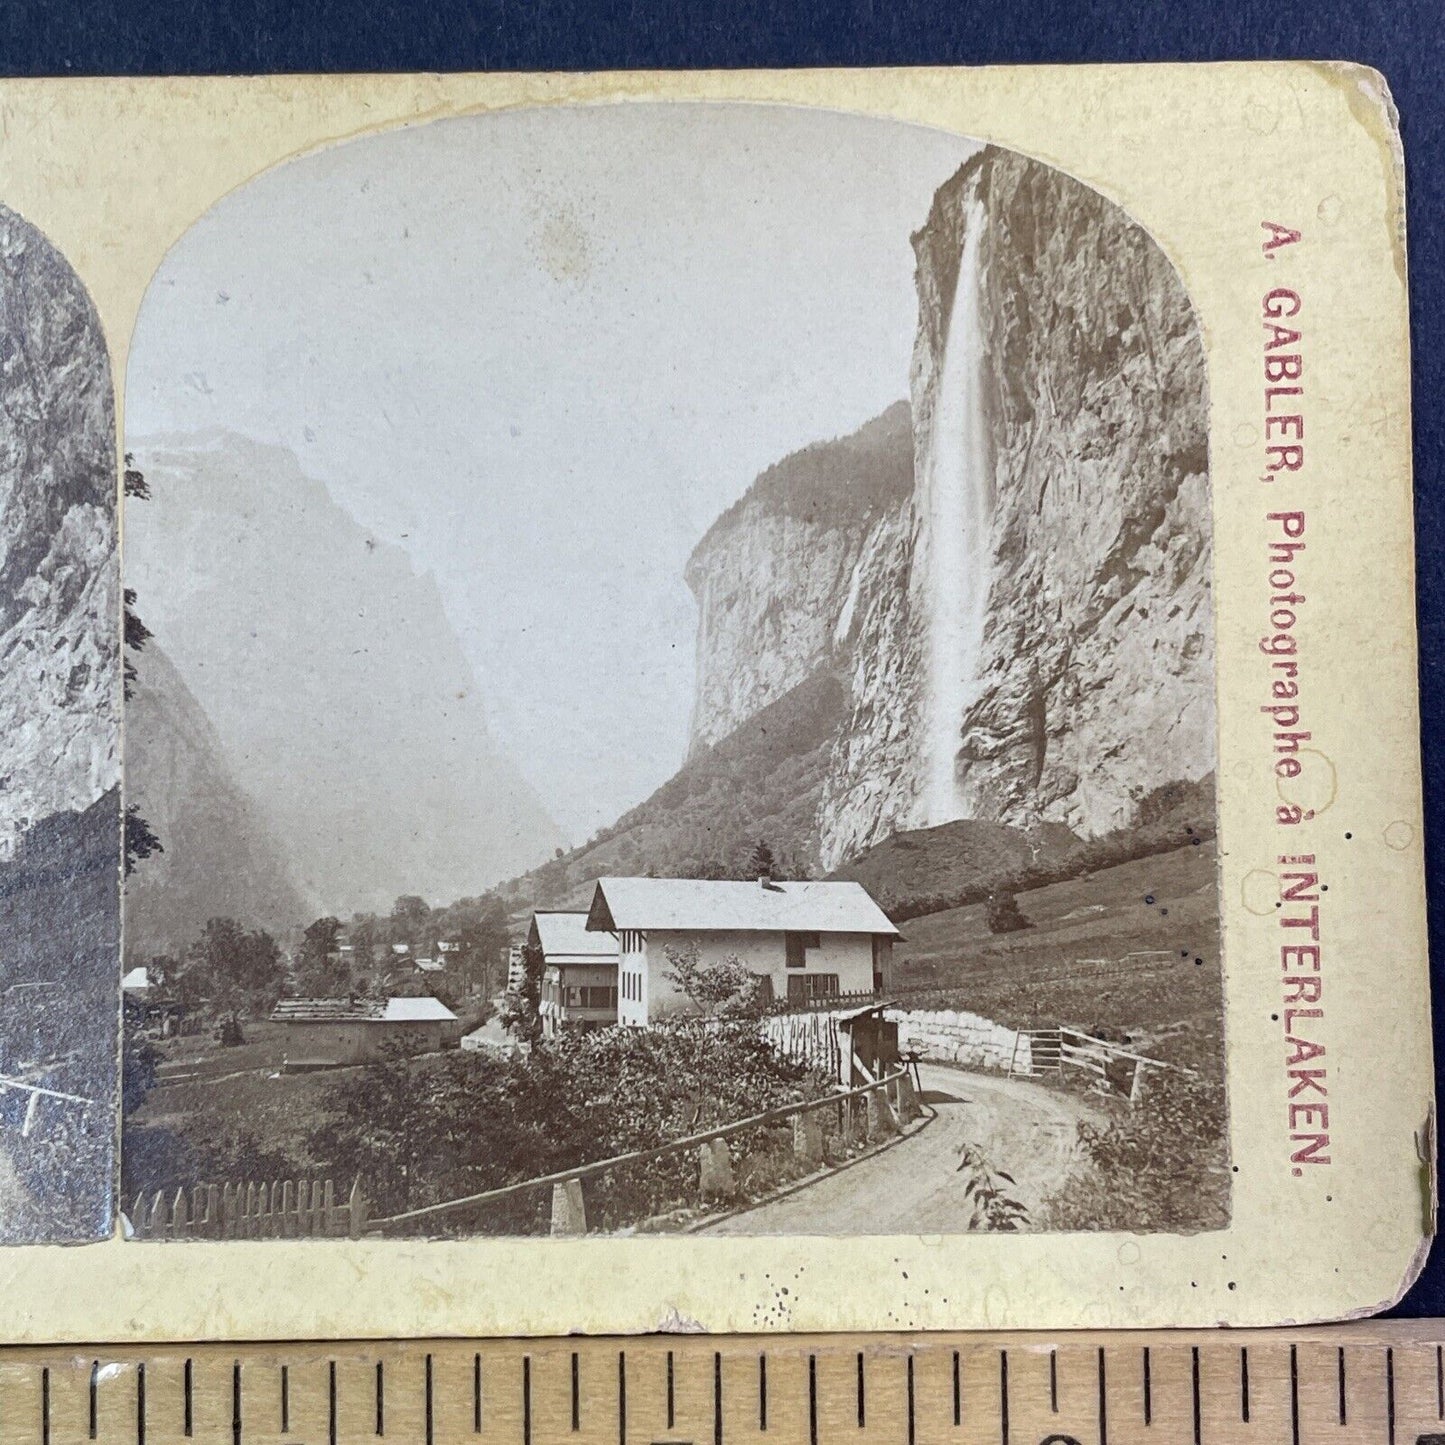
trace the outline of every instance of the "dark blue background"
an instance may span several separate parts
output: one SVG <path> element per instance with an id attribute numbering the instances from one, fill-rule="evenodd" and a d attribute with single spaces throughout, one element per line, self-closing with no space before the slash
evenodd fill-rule
<path id="1" fill-rule="evenodd" d="M 1020 0 L 866 0 L 830 5 L 754 0 L 738 5 L 650 0 L 490 0 L 486 3 L 337 4 L 319 0 L 161 0 L 157 3 L 25 2 L 6 7 L 0 75 L 223 73 L 283 71 L 669 68 L 1198 60 L 1269 58 L 1347 59 L 1372 64 L 1386 75 L 1401 113 L 1407 164 L 1415 414 L 1415 456 L 1428 856 L 1433 893 L 1445 899 L 1445 750 L 1433 748 L 1445 702 L 1445 501 L 1445 432 L 1437 402 L 1445 382 L 1445 179 L 1441 12 L 1439 0 L 1354 0 L 1350 3 L 1270 3 L 1266 0 L 1173 0 L 1156 8 L 1123 0 L 1028 5 Z M 1445 1259 L 1439 1249 L 1400 1312 L 1445 1315 Z M 1436 997 L 1445 1001 L 1445 918 L 1439 905 L 1432 910 L 1431 946 Z M 1437 1053 L 1445 1060 L 1438 1005 Z"/>

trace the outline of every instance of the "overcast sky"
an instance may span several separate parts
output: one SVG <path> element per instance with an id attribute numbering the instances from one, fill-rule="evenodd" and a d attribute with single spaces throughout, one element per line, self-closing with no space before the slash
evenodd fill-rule
<path id="1" fill-rule="evenodd" d="M 906 393 L 916 312 L 910 233 L 923 223 L 934 191 L 975 148 L 967 139 L 891 123 L 778 106 L 627 105 L 531 110 L 428 124 L 348 143 L 283 166 L 225 198 L 174 247 L 146 297 L 133 342 L 127 392 L 128 446 L 152 434 L 220 426 L 287 447 L 357 520 L 435 574 L 452 623 L 475 668 L 495 732 L 566 832 L 579 841 L 667 780 L 684 757 L 692 692 L 695 610 L 681 570 L 705 528 L 769 464 L 806 443 L 846 433 Z"/>

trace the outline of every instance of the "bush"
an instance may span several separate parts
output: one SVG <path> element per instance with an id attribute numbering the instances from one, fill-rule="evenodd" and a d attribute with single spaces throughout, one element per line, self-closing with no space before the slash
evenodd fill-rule
<path id="1" fill-rule="evenodd" d="M 1188 1232 L 1224 1226 L 1228 1221 L 1227 1128 L 1224 1086 L 1217 1074 L 1189 1074 L 1174 1070 L 1155 1070 L 1145 1077 L 1142 1100 L 1101 1127 L 1081 1121 L 1078 1134 L 1089 1164 L 1084 1172 L 1048 1203 L 1046 1227 L 1053 1229 L 1146 1232 Z"/>
<path id="2" fill-rule="evenodd" d="M 1022 930 L 1033 926 L 1030 920 L 1023 914 L 1013 893 L 1002 892 L 989 895 L 985 915 L 988 928 L 994 935 Z"/>
<path id="3" fill-rule="evenodd" d="M 329 1119 L 312 1132 L 307 1146 L 321 1173 L 344 1179 L 361 1175 L 375 1215 L 385 1215 L 467 1196 L 625 1153 L 644 1150 L 764 1111 L 771 1106 L 830 1093 L 828 1081 L 805 1067 L 779 1058 L 754 1024 L 689 1022 L 651 1029 L 611 1029 L 541 1041 L 526 1055 L 512 1059 L 465 1051 L 429 1061 L 425 1068 L 404 1060 L 360 1069 L 337 1090 Z M 590 1227 L 615 1228 L 697 1201 L 697 1158 L 691 1150 L 611 1171 L 585 1185 Z M 418 1222 L 419 1233 L 530 1233 L 546 1229 L 551 1193 L 537 1189 L 500 1203 Z"/>

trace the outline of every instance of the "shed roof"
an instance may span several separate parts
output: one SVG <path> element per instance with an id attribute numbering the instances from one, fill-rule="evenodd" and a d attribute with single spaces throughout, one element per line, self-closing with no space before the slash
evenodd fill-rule
<path id="1" fill-rule="evenodd" d="M 429 997 L 419 998 L 393 998 L 386 999 L 364 998 L 283 998 L 276 1005 L 271 1016 L 273 1021 L 288 1022 L 380 1022 L 455 1021 L 457 1016 L 437 999 Z"/>
<path id="2" fill-rule="evenodd" d="M 547 964 L 575 963 L 596 964 L 616 963 L 618 959 L 618 941 L 607 932 L 588 931 L 588 914 L 584 912 L 541 911 L 534 913 L 529 933 L 529 943 L 541 947 Z"/>
<path id="3" fill-rule="evenodd" d="M 122 980 L 122 987 L 124 991 L 133 991 L 149 989 L 150 985 L 147 969 L 143 966 L 137 966 L 125 973 Z"/>
<path id="4" fill-rule="evenodd" d="M 896 938 L 902 935 L 865 888 L 855 881 L 766 882 L 630 877 L 598 879 L 586 925 L 589 930 L 656 929 L 687 931 L 795 931 L 875 934 Z"/>

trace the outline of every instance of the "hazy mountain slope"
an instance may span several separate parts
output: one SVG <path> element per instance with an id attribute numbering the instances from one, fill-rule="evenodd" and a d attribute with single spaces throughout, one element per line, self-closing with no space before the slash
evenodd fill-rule
<path id="1" fill-rule="evenodd" d="M 139 963 L 157 953 L 181 954 L 211 916 L 231 916 L 247 927 L 278 931 L 309 922 L 319 911 L 318 901 L 306 898 L 295 883 L 290 862 L 270 823 L 232 778 L 219 736 L 159 645 L 152 641 L 136 663 L 138 677 L 127 705 L 127 801 L 137 805 L 165 850 L 137 862 L 125 885 L 125 951 L 128 962 Z"/>
<path id="2" fill-rule="evenodd" d="M 126 580 L 139 591 L 139 608 L 219 735 L 237 782 L 274 822 L 297 869 L 297 882 L 331 911 L 385 907 L 402 891 L 441 901 L 469 894 L 548 855 L 562 838 L 537 799 L 490 740 L 475 677 L 451 629 L 433 578 L 415 573 L 405 552 L 366 534 L 286 452 L 226 432 L 134 443 L 153 496 L 127 510 Z"/>

